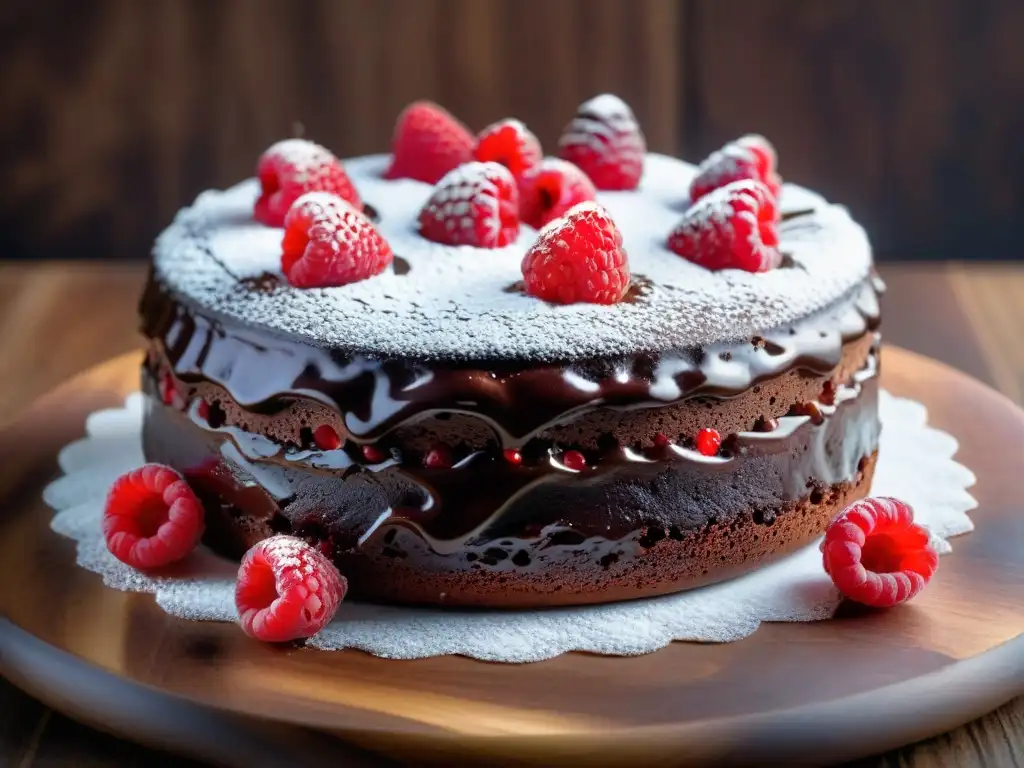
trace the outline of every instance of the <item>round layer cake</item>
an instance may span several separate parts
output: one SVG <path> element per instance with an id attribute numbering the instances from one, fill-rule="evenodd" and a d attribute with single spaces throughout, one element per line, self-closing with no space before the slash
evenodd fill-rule
<path id="1" fill-rule="evenodd" d="M 754 568 L 815 539 L 839 510 L 868 491 L 877 452 L 878 291 L 868 239 L 846 210 L 788 183 L 778 197 L 780 267 L 759 273 L 702 267 L 669 250 L 665 238 L 690 206 L 689 189 L 696 167 L 672 158 L 648 153 L 637 189 L 596 193 L 621 233 L 633 277 L 627 294 L 615 304 L 552 304 L 524 292 L 521 262 L 539 234 L 523 224 L 512 244 L 497 249 L 442 245 L 422 237 L 416 219 L 435 187 L 409 178 L 386 179 L 389 155 L 346 160 L 343 166 L 395 259 L 377 276 L 331 288 L 296 288 L 282 273 L 282 230 L 253 220 L 258 180 L 203 194 L 159 238 L 140 310 L 149 347 L 143 371 L 145 456 L 181 470 L 206 505 L 206 543 L 231 558 L 276 532 L 300 536 L 330 554 L 358 599 L 398 603 L 501 607 L 594 603 L 662 594 L 709 584 Z M 708 452 L 699 434 L 719 435 Z"/>

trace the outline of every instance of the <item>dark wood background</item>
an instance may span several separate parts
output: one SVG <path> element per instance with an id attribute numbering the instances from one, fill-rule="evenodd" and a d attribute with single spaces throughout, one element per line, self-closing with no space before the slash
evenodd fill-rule
<path id="1" fill-rule="evenodd" d="M 0 6 L 0 165 L 0 257 L 143 258 L 153 237 L 177 210 L 205 187 L 227 185 L 251 173 L 257 154 L 274 140 L 301 130 L 341 155 L 386 150 L 395 115 L 408 101 L 426 96 L 445 104 L 475 129 L 509 114 L 524 118 L 550 150 L 577 102 L 600 91 L 618 92 L 633 106 L 654 149 L 695 159 L 743 131 L 763 131 L 780 149 L 783 174 L 847 204 L 870 229 L 882 258 L 1021 258 L 1024 218 L 1017 215 L 1024 191 L 1024 3 L 1018 0 L 354 0 L 5 0 Z"/>

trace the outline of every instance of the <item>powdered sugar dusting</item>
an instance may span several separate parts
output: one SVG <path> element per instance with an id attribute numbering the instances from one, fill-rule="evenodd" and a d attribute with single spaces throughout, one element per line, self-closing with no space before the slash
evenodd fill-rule
<path id="1" fill-rule="evenodd" d="M 650 290 L 634 301 L 608 306 L 589 304 L 553 305 L 508 289 L 520 280 L 520 264 L 537 233 L 524 225 L 513 245 L 496 249 L 438 245 L 420 236 L 416 219 L 434 187 L 408 179 L 389 181 L 382 178 L 389 156 L 370 156 L 346 161 L 346 169 L 363 199 L 380 212 L 379 231 L 410 268 L 406 275 L 387 271 L 371 279 L 335 288 L 298 289 L 285 285 L 271 292 L 252 290 L 239 281 L 267 272 L 280 275 L 281 231 L 252 221 L 252 205 L 259 192 L 253 179 L 222 192 L 205 192 L 159 237 L 154 252 L 156 276 L 184 300 L 222 320 L 241 322 L 347 352 L 416 357 L 577 359 L 590 356 L 691 347 L 744 338 L 792 322 L 849 295 L 869 274 L 872 254 L 865 233 L 842 207 L 827 204 L 821 197 L 790 184 L 783 187 L 781 211 L 815 208 L 813 231 L 781 232 L 781 249 L 802 267 L 754 274 L 730 270 L 711 272 L 668 251 L 667 238 L 686 208 L 694 167 L 670 157 L 647 155 L 639 188 L 636 192 L 598 192 L 598 198 L 621 230 L 632 273 L 650 280 Z"/>
<path id="2" fill-rule="evenodd" d="M 671 596 L 608 605 L 529 611 L 468 611 L 402 608 L 343 602 L 331 623 L 308 643 L 311 647 L 326 650 L 358 648 L 382 657 L 407 659 L 456 654 L 492 661 L 527 662 L 542 660 L 575 650 L 611 655 L 638 655 L 654 651 L 675 640 L 727 642 L 751 635 L 762 621 L 811 621 L 829 618 L 838 604 L 838 594 L 823 571 L 818 547 L 814 544 L 777 563 L 747 576 L 718 585 Z M 239 567 L 201 548 L 175 569 L 144 576 L 116 560 L 105 549 L 100 521 L 106 488 L 120 473 L 143 463 L 140 438 L 142 398 L 134 394 L 123 407 L 93 414 L 87 424 L 88 437 L 65 448 L 58 459 L 65 475 L 47 486 L 43 497 L 57 512 L 50 526 L 57 532 L 77 541 L 77 561 L 81 566 L 100 575 L 108 586 L 126 591 L 155 593 L 157 603 L 171 615 L 194 620 L 238 621 L 234 600 L 234 576 Z M 977 505 L 967 490 L 976 481 L 972 473 L 952 459 L 958 444 L 949 434 L 928 427 L 925 407 L 913 401 L 895 398 L 882 391 L 880 401 L 882 434 L 872 494 L 897 497 L 914 506 L 917 521 L 929 526 L 939 552 L 950 552 L 948 538 L 974 529 L 967 512 Z"/>

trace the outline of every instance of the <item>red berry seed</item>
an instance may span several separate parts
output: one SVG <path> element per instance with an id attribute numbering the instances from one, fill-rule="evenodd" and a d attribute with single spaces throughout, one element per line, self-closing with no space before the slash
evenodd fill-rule
<path id="1" fill-rule="evenodd" d="M 426 240 L 447 245 L 464 245 L 488 249 L 505 247 L 517 238 L 519 230 L 519 195 L 515 179 L 509 169 L 495 162 L 472 162 L 460 166 L 444 176 L 437 184 L 433 193 L 420 211 L 418 220 L 420 233 Z"/>
<path id="2" fill-rule="evenodd" d="M 562 464 L 567 468 L 579 472 L 587 468 L 587 462 L 586 458 L 580 451 L 574 450 L 568 450 L 562 454 Z"/>
<path id="3" fill-rule="evenodd" d="M 384 462 L 388 455 L 385 452 L 373 445 L 365 445 L 360 449 L 365 460 L 373 464 Z"/>
<path id="4" fill-rule="evenodd" d="M 696 448 L 702 455 L 709 456 L 716 456 L 721 446 L 721 437 L 718 431 L 710 428 L 703 428 L 697 434 L 695 440 Z"/>
<path id="5" fill-rule="evenodd" d="M 573 207 L 562 218 L 547 224 L 523 259 L 521 267 L 527 293 L 552 303 L 569 304 L 580 302 L 602 304 L 613 304 L 621 300 L 628 289 L 631 278 L 627 255 L 622 246 L 622 236 L 606 210 L 595 202 L 584 202 Z"/>
<path id="6" fill-rule="evenodd" d="M 505 119 L 487 127 L 478 135 L 473 152 L 474 160 L 481 162 L 495 162 L 507 167 L 515 179 L 519 180 L 523 174 L 538 165 L 543 157 L 543 151 L 538 139 L 521 121 L 514 119 Z"/>
<path id="7" fill-rule="evenodd" d="M 589 177 L 597 188 L 603 190 L 632 190 L 637 188 L 642 174 L 646 148 L 646 142 L 633 113 L 627 104 L 615 95 L 603 94 L 580 105 L 575 116 L 565 128 L 559 141 L 559 157 L 575 164 Z"/>
<path id="8" fill-rule="evenodd" d="M 339 160 L 329 151 L 323 147 L 304 139 L 290 139 L 276 143 L 266 150 L 258 161 L 257 174 L 261 187 L 261 194 L 255 204 L 254 213 L 256 220 L 269 226 L 279 227 L 283 225 L 288 210 L 299 197 L 308 192 L 321 192 L 333 194 L 343 199 L 357 210 L 362 210 L 362 202 Z"/>
<path id="9" fill-rule="evenodd" d="M 282 243 L 281 267 L 289 283 L 298 288 L 336 287 L 367 279 L 381 273 L 393 260 L 392 250 L 371 221 L 339 197 L 323 192 L 311 192 L 297 199 L 285 216 L 285 231 Z"/>
<path id="10" fill-rule="evenodd" d="M 235 602 L 242 628 L 250 637 L 269 642 L 284 642 L 311 637 L 325 627 L 333 617 L 347 590 L 347 581 L 321 551 L 302 540 L 291 536 L 277 535 L 259 542 L 246 553 L 241 562 L 235 588 Z"/>
<path id="11" fill-rule="evenodd" d="M 158 464 L 146 464 L 119 477 L 110 488 L 105 506 L 102 526 L 107 548 L 119 560 L 137 569 L 157 568 L 183 559 L 198 545 L 204 526 L 204 510 L 202 504 L 180 474 L 170 467 Z"/>
<path id="12" fill-rule="evenodd" d="M 521 465 L 523 460 L 521 452 L 517 449 L 513 448 L 509 448 L 504 450 L 503 454 L 506 461 L 510 464 L 517 466 Z"/>
<path id="13" fill-rule="evenodd" d="M 174 407 L 178 406 L 178 397 L 174 378 L 170 372 L 165 372 L 160 379 L 159 389 L 162 402 L 166 405 Z"/>
<path id="14" fill-rule="evenodd" d="M 335 450 L 341 447 L 342 442 L 336 430 L 330 425 L 324 424 L 316 428 L 313 433 L 313 440 L 317 448 L 323 451 Z"/>
<path id="15" fill-rule="evenodd" d="M 436 446 L 426 453 L 423 460 L 423 465 L 429 469 L 449 469 L 452 465 L 452 458 L 449 449 L 445 446 Z"/>
<path id="16" fill-rule="evenodd" d="M 892 498 L 876 497 L 861 500 L 850 505 L 830 523 L 821 546 L 824 568 L 842 595 L 856 602 L 873 607 L 888 607 L 910 600 L 927 585 L 938 565 L 938 553 L 931 547 L 929 533 L 925 528 L 913 522 L 913 510 L 904 502 Z"/>
<path id="17" fill-rule="evenodd" d="M 434 185 L 446 174 L 458 166 L 471 160 L 475 139 L 466 126 L 437 104 L 425 100 L 409 104 L 397 119 L 392 142 L 392 162 L 384 176 L 388 179 L 409 178 Z"/>

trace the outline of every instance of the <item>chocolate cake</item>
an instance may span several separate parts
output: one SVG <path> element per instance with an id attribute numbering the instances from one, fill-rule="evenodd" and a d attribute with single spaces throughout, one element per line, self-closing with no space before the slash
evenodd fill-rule
<path id="1" fill-rule="evenodd" d="M 790 183 L 778 195 L 780 267 L 759 273 L 702 267 L 668 250 L 665 239 L 687 209 L 694 166 L 670 157 L 647 153 L 637 189 L 596 193 L 621 232 L 632 274 L 629 290 L 617 304 L 553 304 L 524 293 L 521 261 L 538 235 L 525 224 L 511 245 L 488 249 L 437 244 L 420 237 L 416 218 L 435 187 L 412 179 L 385 179 L 389 155 L 346 160 L 343 166 L 395 260 L 377 276 L 337 287 L 296 289 L 281 272 L 282 230 L 253 220 L 258 180 L 203 194 L 159 237 L 141 306 L 142 330 L 150 342 L 142 378 L 147 400 L 143 437 L 146 458 L 181 470 L 206 505 L 206 544 L 232 558 L 273 533 L 288 532 L 312 542 L 333 558 L 357 599 L 397 603 L 500 607 L 595 603 L 661 594 L 706 585 L 752 569 L 817 538 L 837 511 L 868 492 L 877 453 L 878 291 L 868 239 L 846 210 Z M 710 452 L 698 435 L 715 434 Z"/>

